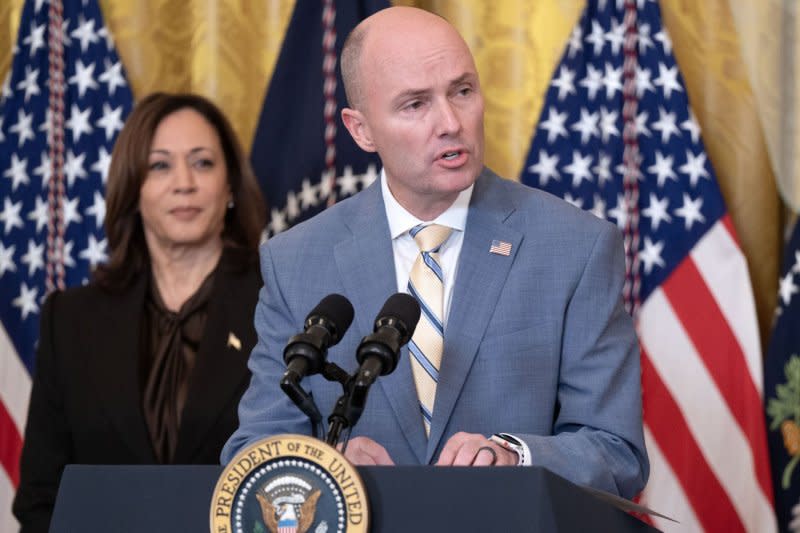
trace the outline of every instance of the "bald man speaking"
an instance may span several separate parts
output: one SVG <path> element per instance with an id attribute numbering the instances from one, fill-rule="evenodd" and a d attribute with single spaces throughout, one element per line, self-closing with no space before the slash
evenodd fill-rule
<path id="1" fill-rule="evenodd" d="M 484 103 L 478 74 L 469 48 L 455 29 L 441 17 L 416 8 L 394 7 L 376 13 L 356 27 L 343 45 L 341 65 L 349 106 L 341 111 L 344 124 L 361 149 L 379 154 L 383 167 L 379 180 L 361 192 L 267 242 L 260 251 L 264 283 L 254 319 L 260 340 L 249 358 L 253 379 L 239 407 L 240 426 L 221 453 L 224 463 L 256 439 L 283 433 L 311 434 L 311 423 L 277 386 L 286 368 L 281 351 L 322 296 L 336 292 L 345 295 L 355 306 L 356 320 L 338 345 L 330 350 L 329 360 L 352 372 L 357 366 L 354 355 L 361 337 L 371 332 L 373 320 L 387 297 L 400 290 L 416 297 L 422 309 L 420 321 L 395 370 L 377 382 L 345 453 L 354 464 L 519 465 L 540 465 L 572 481 L 631 498 L 644 487 L 649 469 L 642 429 L 639 353 L 632 322 L 622 305 L 624 258 L 621 236 L 614 226 L 543 192 L 499 177 L 484 166 Z M 303 380 L 322 412 L 331 412 L 342 388 L 318 375 Z"/>

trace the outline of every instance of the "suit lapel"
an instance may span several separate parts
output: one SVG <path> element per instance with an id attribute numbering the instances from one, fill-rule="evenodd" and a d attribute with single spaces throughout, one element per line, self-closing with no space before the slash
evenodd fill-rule
<path id="1" fill-rule="evenodd" d="M 246 305 L 254 302 L 259 286 L 254 282 L 248 284 L 244 278 L 249 274 L 231 272 L 224 256 L 214 281 L 214 287 L 210 298 L 204 335 L 197 354 L 197 361 L 189 380 L 189 388 L 181 422 L 175 453 L 174 463 L 192 463 L 192 454 L 202 445 L 205 436 L 214 426 L 221 412 L 228 407 L 232 397 L 241 387 L 241 383 L 248 376 L 247 361 L 251 351 L 247 349 L 256 342 L 250 328 L 243 327 L 253 323 L 253 305 Z"/>
<path id="2" fill-rule="evenodd" d="M 365 334 L 372 332 L 374 319 L 386 299 L 397 291 L 395 269 L 391 239 L 380 187 L 380 181 L 376 180 L 371 187 L 353 198 L 353 210 L 355 214 L 346 222 L 351 232 L 351 237 L 342 241 L 335 249 L 335 260 L 347 294 L 357 312 L 355 326 Z M 380 378 L 375 388 L 383 392 L 392 408 L 402 432 L 419 460 L 423 462 L 426 441 L 407 352 L 404 347 L 396 370 L 392 374 Z"/>
<path id="3" fill-rule="evenodd" d="M 425 463 L 430 462 L 439 444 L 477 352 L 478 348 L 523 238 L 522 233 L 504 223 L 514 210 L 513 198 L 506 197 L 505 189 L 496 182 L 499 178 L 486 169 L 475 184 L 457 268 L 456 282 L 444 335 L 444 351 Z M 509 256 L 489 252 L 493 241 L 500 241 L 512 244 Z"/>
<path id="4" fill-rule="evenodd" d="M 87 346 L 91 359 L 87 372 L 92 373 L 98 395 L 98 404 L 103 407 L 113 426 L 131 450 L 146 463 L 155 463 L 155 457 L 144 419 L 141 403 L 141 391 L 139 370 L 140 322 L 147 283 L 147 276 L 140 276 L 140 280 L 124 294 L 103 294 L 103 305 L 98 307 L 96 322 L 88 325 L 88 337 L 95 346 Z"/>

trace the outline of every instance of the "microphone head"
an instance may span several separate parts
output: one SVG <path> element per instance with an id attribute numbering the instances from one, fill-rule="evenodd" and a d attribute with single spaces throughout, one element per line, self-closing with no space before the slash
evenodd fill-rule
<path id="1" fill-rule="evenodd" d="M 387 299 L 377 316 L 375 323 L 375 330 L 389 322 L 393 323 L 395 326 L 402 325 L 402 328 L 398 328 L 402 334 L 401 345 L 407 343 L 413 334 L 420 317 L 421 310 L 418 301 L 413 297 L 405 293 L 395 293 Z"/>
<path id="2" fill-rule="evenodd" d="M 331 346 L 338 342 L 350 326 L 353 320 L 354 314 L 354 310 L 352 305 L 347 298 L 339 294 L 330 294 L 323 298 L 311 312 L 306 316 L 305 325 L 306 329 L 314 325 L 320 325 L 330 332 L 330 343 Z"/>

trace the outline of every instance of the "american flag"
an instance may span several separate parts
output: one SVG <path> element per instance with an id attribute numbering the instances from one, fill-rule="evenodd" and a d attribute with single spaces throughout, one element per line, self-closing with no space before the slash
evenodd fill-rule
<path id="1" fill-rule="evenodd" d="M 654 517 L 656 527 L 684 531 L 775 531 L 775 520 L 762 405 L 761 353 L 754 304 L 747 266 L 700 135 L 672 49 L 672 43 L 660 19 L 660 9 L 655 0 L 590 0 L 568 43 L 551 83 L 521 178 L 524 183 L 541 188 L 618 225 L 625 237 L 627 265 L 624 301 L 636 320 L 640 341 L 645 435 L 651 466 L 650 479 L 640 501 L 681 522 L 679 526 Z"/>
<path id="2" fill-rule="evenodd" d="M 0 103 L 0 465 L 0 530 L 12 531 L 15 523 L 9 509 L 19 478 L 19 459 L 35 361 L 40 307 L 49 290 L 87 282 L 92 267 L 107 259 L 107 246 L 102 227 L 105 214 L 104 189 L 113 144 L 133 101 L 120 61 L 96 0 L 28 1 L 24 6 L 11 70 L 1 88 Z"/>
<path id="3" fill-rule="evenodd" d="M 364 152 L 357 146 L 341 123 L 339 114 L 346 101 L 341 75 L 337 63 L 345 38 L 362 19 L 389 5 L 388 0 L 363 0 L 340 2 L 332 0 L 295 2 L 294 10 L 268 90 L 253 143 L 251 160 L 270 209 L 266 231 L 268 236 L 274 235 L 316 214 L 339 199 L 352 195 L 373 182 L 378 177 L 379 161 L 376 155 Z"/>
<path id="4" fill-rule="evenodd" d="M 778 302 L 773 330 L 765 364 L 765 389 L 767 416 L 770 430 L 768 436 L 773 475 L 773 483 L 778 521 L 781 531 L 797 531 L 797 524 L 790 528 L 790 523 L 800 520 L 800 433 L 800 223 L 796 223 L 792 235 L 785 249 L 779 285 Z"/>

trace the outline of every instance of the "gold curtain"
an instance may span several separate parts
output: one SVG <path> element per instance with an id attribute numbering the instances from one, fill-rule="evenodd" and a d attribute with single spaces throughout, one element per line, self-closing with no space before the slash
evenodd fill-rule
<path id="1" fill-rule="evenodd" d="M 672 37 L 677 58 L 712 161 L 750 266 L 763 340 L 767 338 L 775 302 L 782 221 L 782 210 L 763 132 L 768 131 L 771 144 L 776 143 L 766 93 L 770 81 L 755 77 L 765 72 L 753 67 L 763 30 L 740 33 L 743 21 L 769 9 L 775 10 L 776 0 L 755 3 L 750 0 L 661 0 L 664 22 Z M 155 90 L 194 91 L 213 98 L 230 117 L 245 146 L 250 146 L 265 92 L 294 4 L 294 0 L 242 0 L 227 2 L 215 0 L 99 0 L 137 98 Z M 507 177 L 515 178 L 519 175 L 551 76 L 586 0 L 500 0 L 398 0 L 394 3 L 422 7 L 441 14 L 458 27 L 474 52 L 486 98 L 487 164 Z M 0 76 L 4 76 L 8 68 L 23 0 L 0 1 Z M 779 54 L 781 47 L 772 42 L 771 53 Z M 765 15 L 758 20 L 775 20 Z"/>

